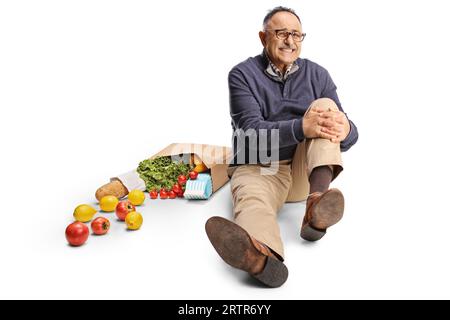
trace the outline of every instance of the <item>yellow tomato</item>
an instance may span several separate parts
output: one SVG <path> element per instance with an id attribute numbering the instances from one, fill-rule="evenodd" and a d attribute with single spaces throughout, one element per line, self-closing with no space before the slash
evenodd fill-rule
<path id="1" fill-rule="evenodd" d="M 110 195 L 109 196 L 105 196 L 101 198 L 100 202 L 100 206 L 101 210 L 107 212 L 111 212 L 115 211 L 115 209 L 119 201 L 117 197 Z"/>
<path id="2" fill-rule="evenodd" d="M 133 191 L 132 189 L 128 195 L 128 199 L 133 205 L 138 206 L 142 204 L 144 202 L 145 198 L 145 193 L 140 190 L 134 189 Z"/>
<path id="3" fill-rule="evenodd" d="M 203 162 L 200 164 L 196 165 L 196 167 L 194 169 L 195 172 L 200 173 L 204 172 L 208 170 L 208 168 Z"/>
<path id="4" fill-rule="evenodd" d="M 141 214 L 135 211 L 131 211 L 126 217 L 125 221 L 128 228 L 128 229 L 133 230 L 137 230 L 142 226 L 143 222 L 143 218 Z"/>

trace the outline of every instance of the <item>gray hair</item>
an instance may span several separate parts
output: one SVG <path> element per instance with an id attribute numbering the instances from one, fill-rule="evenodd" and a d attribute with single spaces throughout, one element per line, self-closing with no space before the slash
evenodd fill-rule
<path id="1" fill-rule="evenodd" d="M 263 23 L 263 29 L 265 30 L 269 21 L 276 13 L 281 12 L 287 12 L 292 14 L 296 16 L 300 23 L 301 25 L 301 21 L 299 17 L 293 9 L 281 6 L 278 6 L 269 11 L 267 14 L 264 18 Z"/>

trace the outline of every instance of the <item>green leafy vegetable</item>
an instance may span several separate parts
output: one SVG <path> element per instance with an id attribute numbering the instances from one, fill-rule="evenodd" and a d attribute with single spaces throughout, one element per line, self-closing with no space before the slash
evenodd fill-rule
<path id="1" fill-rule="evenodd" d="M 189 164 L 186 164 L 182 162 L 176 162 L 172 161 L 171 157 L 161 157 L 150 160 L 144 160 L 140 162 L 137 171 L 146 184 L 147 191 L 155 190 L 159 192 L 162 187 L 170 190 L 177 181 L 179 175 L 187 175 L 192 169 Z"/>

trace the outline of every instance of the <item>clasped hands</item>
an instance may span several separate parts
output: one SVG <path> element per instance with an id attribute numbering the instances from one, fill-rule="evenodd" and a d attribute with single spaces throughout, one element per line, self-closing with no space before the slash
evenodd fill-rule
<path id="1" fill-rule="evenodd" d="M 305 138 L 321 138 L 328 139 L 334 143 L 339 143 L 346 138 L 350 131 L 350 124 L 345 114 L 339 110 L 333 110 L 332 108 L 324 109 L 313 106 L 303 118 L 303 130 Z"/>

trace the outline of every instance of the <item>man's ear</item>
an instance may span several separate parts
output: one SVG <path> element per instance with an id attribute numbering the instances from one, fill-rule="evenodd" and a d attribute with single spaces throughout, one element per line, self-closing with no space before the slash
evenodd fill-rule
<path id="1" fill-rule="evenodd" d="M 259 37 L 262 44 L 265 49 L 266 46 L 266 33 L 262 31 L 259 32 Z"/>

